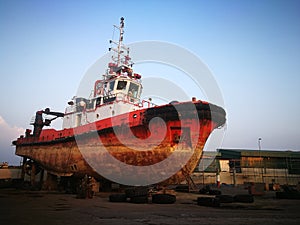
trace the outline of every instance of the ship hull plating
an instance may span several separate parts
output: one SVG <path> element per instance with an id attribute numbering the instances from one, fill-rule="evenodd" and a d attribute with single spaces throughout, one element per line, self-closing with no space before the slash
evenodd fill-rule
<path id="1" fill-rule="evenodd" d="M 225 123 L 225 111 L 220 107 L 203 102 L 202 101 L 171 104 L 150 108 L 135 111 L 81 126 L 73 129 L 56 130 L 52 129 L 43 130 L 38 138 L 32 136 L 22 137 L 15 141 L 16 149 L 16 154 L 33 160 L 48 171 L 61 176 L 75 175 L 80 176 L 87 174 L 99 178 L 105 178 L 114 181 L 118 181 L 117 177 L 136 177 L 143 176 L 147 181 L 147 176 L 157 175 L 157 183 L 178 183 L 184 180 L 187 175 L 191 174 L 198 164 L 201 157 L 203 148 L 207 139 L 213 130 Z M 176 165 L 174 173 L 166 179 L 160 180 L 160 175 L 174 167 Z M 136 167 L 149 168 L 152 173 L 138 174 Z M 164 162 L 163 167 L 154 167 Z M 126 165 L 127 170 L 122 169 L 122 165 Z M 149 177 L 149 181 L 153 181 L 153 177 Z M 117 180 L 111 179 L 113 176 Z"/>

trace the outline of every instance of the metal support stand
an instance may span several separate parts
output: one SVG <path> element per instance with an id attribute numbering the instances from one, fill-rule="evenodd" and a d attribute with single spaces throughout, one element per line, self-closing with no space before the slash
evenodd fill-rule
<path id="1" fill-rule="evenodd" d="M 184 176 L 188 186 L 188 192 L 197 191 L 199 190 L 197 185 L 195 183 L 190 175 L 183 170 L 182 173 Z"/>
<path id="2" fill-rule="evenodd" d="M 20 168 L 22 168 L 21 171 L 21 179 L 23 183 L 25 178 L 25 173 L 26 167 L 25 169 L 26 165 L 27 157 L 23 157 L 22 167 Z"/>

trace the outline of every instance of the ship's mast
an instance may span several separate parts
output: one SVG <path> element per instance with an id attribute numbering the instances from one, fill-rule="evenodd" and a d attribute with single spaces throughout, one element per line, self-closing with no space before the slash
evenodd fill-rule
<path id="1" fill-rule="evenodd" d="M 124 25 L 124 19 L 122 16 L 120 19 L 120 26 L 118 26 L 114 25 L 115 28 L 119 29 L 119 41 L 117 42 L 113 40 L 110 40 L 110 43 L 112 43 L 116 45 L 117 46 L 116 50 L 115 48 L 109 48 L 109 51 L 113 50 L 113 51 L 117 53 L 117 57 L 112 57 L 112 60 L 118 65 L 116 66 L 120 66 L 123 64 L 127 65 L 129 64 L 129 60 L 131 60 L 131 58 L 129 56 L 129 48 L 124 45 L 123 44 Z M 127 51 L 127 55 L 123 56 L 125 60 L 122 63 L 122 54 L 125 52 L 122 50 L 126 50 Z"/>
<path id="2" fill-rule="evenodd" d="M 120 57 L 121 53 L 121 48 L 123 39 L 123 35 L 124 31 L 123 32 L 124 24 L 124 19 L 125 18 L 121 17 L 120 26 L 119 28 L 120 32 L 119 38 L 118 49 L 118 57 L 117 64 L 120 65 L 121 55 Z"/>

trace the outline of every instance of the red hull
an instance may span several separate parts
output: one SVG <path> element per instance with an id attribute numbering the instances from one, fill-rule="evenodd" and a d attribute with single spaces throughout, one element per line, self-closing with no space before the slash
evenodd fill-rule
<path id="1" fill-rule="evenodd" d="M 177 103 L 135 111 L 99 121 L 72 129 L 57 130 L 51 129 L 43 130 L 39 137 L 28 136 L 18 138 L 14 143 L 16 147 L 16 154 L 32 159 L 48 171 L 62 175 L 71 174 L 80 175 L 89 174 L 98 178 L 103 177 L 115 181 L 131 176 L 131 183 L 138 182 L 135 178 L 143 175 L 135 170 L 139 167 L 151 169 L 151 173 L 144 174 L 144 178 L 149 175 L 149 182 L 156 181 L 162 182 L 160 174 L 170 170 L 170 175 L 163 182 L 172 183 L 177 183 L 183 180 L 187 174 L 191 173 L 198 164 L 206 141 L 212 131 L 225 123 L 225 111 L 219 107 L 202 101 L 193 102 Z M 173 159 L 169 162 L 165 163 L 163 168 L 153 167 L 172 158 Z M 122 163 L 111 165 L 114 160 Z M 157 173 L 157 178 L 152 177 Z M 125 165 L 127 169 L 121 169 Z"/>

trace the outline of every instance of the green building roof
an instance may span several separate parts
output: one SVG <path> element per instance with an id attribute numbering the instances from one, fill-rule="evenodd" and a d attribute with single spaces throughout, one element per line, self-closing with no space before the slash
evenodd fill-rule
<path id="1" fill-rule="evenodd" d="M 238 159 L 242 157 L 261 157 L 268 158 L 266 157 L 275 158 L 300 158 L 300 151 L 292 151 L 288 150 L 284 151 L 274 150 L 258 150 L 240 149 L 218 149 L 216 150 L 220 153 L 219 157 L 222 159 Z"/>

